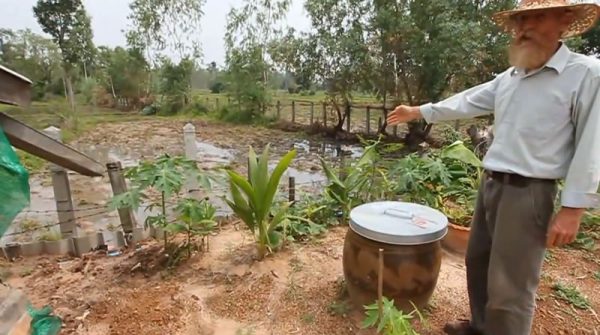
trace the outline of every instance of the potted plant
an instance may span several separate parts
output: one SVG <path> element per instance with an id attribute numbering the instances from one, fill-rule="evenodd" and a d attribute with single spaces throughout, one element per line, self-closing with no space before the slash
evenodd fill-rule
<path id="1" fill-rule="evenodd" d="M 448 199 L 445 199 L 442 210 L 448 218 L 448 231 L 441 244 L 447 249 L 458 254 L 465 254 L 468 244 L 470 233 L 470 225 L 472 218 L 471 210 L 467 207 L 459 205 Z"/>
<path id="2" fill-rule="evenodd" d="M 472 220 L 473 206 L 477 190 L 482 177 L 483 169 L 481 160 L 468 148 L 464 145 L 462 141 L 457 141 L 443 149 L 440 156 L 445 159 L 459 161 L 465 170 L 457 175 L 463 175 L 457 180 L 461 183 L 457 183 L 451 191 L 445 191 L 453 195 L 443 199 L 440 210 L 449 218 L 448 233 L 442 241 L 442 245 L 451 251 L 461 254 L 465 254 L 468 244 L 470 233 L 470 225 Z M 469 172 L 473 169 L 475 170 L 475 175 Z"/>

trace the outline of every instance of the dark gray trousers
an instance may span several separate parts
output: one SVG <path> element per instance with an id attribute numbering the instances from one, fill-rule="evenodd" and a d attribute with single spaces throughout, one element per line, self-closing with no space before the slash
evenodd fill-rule
<path id="1" fill-rule="evenodd" d="M 487 335 L 530 335 L 535 307 L 535 298 L 538 287 L 546 246 L 546 233 L 553 214 L 557 186 L 554 182 L 536 180 L 516 185 L 484 175 L 479 190 L 466 256 L 468 289 L 473 326 Z"/>

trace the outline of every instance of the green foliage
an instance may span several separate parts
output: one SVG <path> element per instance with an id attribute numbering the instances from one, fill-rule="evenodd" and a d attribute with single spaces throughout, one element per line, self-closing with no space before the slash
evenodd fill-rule
<path id="1" fill-rule="evenodd" d="M 168 245 L 167 234 L 168 229 L 170 223 L 167 218 L 167 200 L 173 197 L 178 197 L 185 183 L 190 180 L 195 180 L 206 188 L 210 188 L 212 177 L 206 174 L 200 172 L 195 162 L 182 157 L 173 157 L 165 154 L 152 161 L 143 161 L 137 166 L 130 169 L 125 173 L 125 177 L 130 180 L 131 184 L 130 188 L 127 192 L 114 196 L 111 200 L 110 204 L 111 208 L 131 208 L 138 209 L 144 201 L 145 210 L 151 211 L 157 207 L 161 211 L 148 216 L 145 222 L 146 226 L 160 227 L 165 229 L 164 242 L 166 250 Z M 158 193 L 158 199 L 150 195 Z"/>
<path id="2" fill-rule="evenodd" d="M 134 0 L 128 5 L 131 11 L 127 18 L 133 23 L 126 33 L 127 43 L 134 49 L 146 52 L 149 60 L 153 61 L 160 58 L 164 53 L 177 55 L 181 59 L 197 59 L 200 55 L 200 22 L 204 13 L 202 8 L 205 4 L 205 0 Z"/>
<path id="3" fill-rule="evenodd" d="M 376 184 L 373 179 L 376 175 L 384 173 L 378 169 L 376 163 L 380 160 L 376 149 L 380 142 L 376 142 L 366 147 L 360 158 L 355 162 L 351 163 L 349 167 L 340 169 L 342 176 L 329 164 L 322 158 L 320 158 L 321 164 L 329 183 L 325 188 L 325 195 L 334 201 L 341 212 L 342 222 L 347 225 L 350 212 L 355 206 L 372 199 L 372 195 L 376 192 Z"/>
<path id="4" fill-rule="evenodd" d="M 389 179 L 394 181 L 393 188 L 397 194 L 401 194 L 405 201 L 410 201 L 424 204 L 442 211 L 450 218 L 453 223 L 461 225 L 469 225 L 472 209 L 482 172 L 480 160 L 462 142 L 458 141 L 444 148 L 438 152 L 434 151 L 423 157 L 411 153 L 398 161 L 391 169 Z"/>
<path id="5" fill-rule="evenodd" d="M 0 45 L 0 63 L 5 66 L 23 75 L 33 81 L 32 94 L 33 100 L 41 100 L 45 98 L 46 93 L 52 91 L 54 84 L 59 82 L 59 93 L 63 93 L 62 80 L 62 70 L 61 66 L 62 58 L 58 46 L 51 40 L 34 33 L 30 29 L 13 31 L 8 29 L 0 29 L 0 40 L 2 40 L 2 45 Z"/>
<path id="6" fill-rule="evenodd" d="M 279 225 L 286 225 L 288 221 L 288 203 L 274 208 L 275 198 L 282 175 L 287 169 L 296 155 L 296 150 L 289 151 L 278 163 L 270 175 L 268 166 L 269 154 L 269 145 L 267 145 L 259 158 L 251 147 L 249 151 L 249 179 L 245 178 L 234 171 L 228 171 L 230 187 L 231 199 L 225 199 L 228 205 L 253 233 L 257 243 L 258 256 L 261 260 L 265 255 L 280 246 L 283 241 L 281 233 L 276 230 Z"/>
<path id="7" fill-rule="evenodd" d="M 90 21 L 81 0 L 38 0 L 36 6 L 33 7 L 33 11 L 43 31 L 51 36 L 61 51 L 64 63 L 72 65 L 79 63 L 86 57 L 86 53 L 94 49 Z"/>
<path id="8" fill-rule="evenodd" d="M 182 110 L 191 100 L 191 77 L 195 66 L 193 61 L 186 58 L 181 60 L 177 65 L 173 64 L 171 60 L 167 58 L 162 58 L 162 63 L 160 75 L 159 93 L 163 95 L 166 101 L 163 102 L 163 108 L 161 108 L 161 114 L 166 115 L 174 114 Z"/>
<path id="9" fill-rule="evenodd" d="M 574 286 L 570 285 L 566 285 L 560 282 L 553 285 L 554 295 L 555 297 L 568 303 L 577 308 L 586 310 L 592 307 L 591 306 L 589 300 Z"/>
<path id="10" fill-rule="evenodd" d="M 97 76 L 105 91 L 110 93 L 115 97 L 121 97 L 133 102 L 137 101 L 141 97 L 146 95 L 150 78 L 149 65 L 141 52 L 135 49 L 125 49 L 121 47 L 116 47 L 113 49 L 106 47 L 99 47 L 97 62 Z"/>
<path id="11" fill-rule="evenodd" d="M 308 239 L 326 232 L 328 226 L 334 223 L 335 212 L 331 208 L 332 203 L 328 197 L 314 196 L 308 196 L 294 203 L 290 209 L 288 217 L 289 223 L 285 226 L 278 229 L 291 241 L 296 241 Z"/>
<path id="12" fill-rule="evenodd" d="M 418 315 L 421 321 L 424 321 L 422 316 L 416 307 L 411 313 L 405 314 L 397 309 L 394 304 L 394 300 L 390 300 L 385 297 L 382 297 L 382 312 L 380 316 L 379 307 L 378 302 L 364 307 L 366 311 L 366 317 L 363 321 L 363 328 L 369 328 L 376 327 L 378 333 L 385 335 L 418 335 L 418 334 L 411 324 L 411 320 L 414 318 L 414 314 Z"/>
<path id="13" fill-rule="evenodd" d="M 598 271 L 593 274 L 593 278 L 598 281 L 600 281 L 600 271 Z"/>
<path id="14" fill-rule="evenodd" d="M 172 233 L 186 233 L 187 237 L 188 258 L 191 256 L 192 236 L 200 236 L 202 239 L 202 246 L 208 245 L 208 236 L 218 224 L 215 220 L 216 208 L 207 201 L 190 198 L 185 198 L 178 203 L 175 210 L 178 214 L 178 218 L 180 222 L 169 223 L 165 228 L 168 231 Z"/>
<path id="15" fill-rule="evenodd" d="M 276 25 L 284 19 L 291 0 L 264 1 L 260 0 L 245 0 L 240 8 L 232 8 L 228 14 L 225 38 L 226 52 L 226 63 L 227 69 L 224 77 L 228 93 L 237 106 L 237 120 L 255 121 L 264 115 L 269 103 L 268 87 L 269 83 L 269 75 L 272 65 L 267 54 L 269 45 L 281 32 Z"/>

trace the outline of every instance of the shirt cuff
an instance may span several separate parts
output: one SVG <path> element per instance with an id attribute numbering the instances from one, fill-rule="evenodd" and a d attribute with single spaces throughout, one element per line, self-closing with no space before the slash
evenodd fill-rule
<path id="1" fill-rule="evenodd" d="M 420 112 L 424 120 L 428 123 L 434 123 L 432 103 L 428 103 L 420 106 Z"/>
<path id="2" fill-rule="evenodd" d="M 576 208 L 600 208 L 600 195 L 593 193 L 588 193 L 569 191 L 562 191 L 562 197 L 561 204 L 563 207 Z"/>

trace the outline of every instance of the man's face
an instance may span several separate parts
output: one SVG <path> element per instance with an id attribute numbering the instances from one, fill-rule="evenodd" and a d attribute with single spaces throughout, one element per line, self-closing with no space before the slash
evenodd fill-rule
<path id="1" fill-rule="evenodd" d="M 541 67 L 555 52 L 562 34 L 571 22 L 571 15 L 567 12 L 563 10 L 545 10 L 543 11 L 537 11 L 520 13 L 513 16 L 511 22 L 514 34 L 510 49 L 510 61 L 512 65 L 530 70 Z"/>

